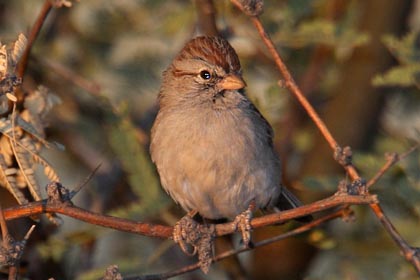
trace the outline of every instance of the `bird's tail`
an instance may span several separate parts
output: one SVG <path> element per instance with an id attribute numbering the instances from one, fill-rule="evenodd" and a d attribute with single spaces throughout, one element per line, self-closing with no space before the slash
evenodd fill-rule
<path id="1" fill-rule="evenodd" d="M 276 207 L 278 211 L 287 210 L 299 207 L 303 205 L 299 199 L 290 191 L 285 187 L 282 187 L 282 192 L 280 196 L 279 200 L 276 206 Z M 297 221 L 306 223 L 312 221 L 313 219 L 312 215 L 306 215 L 308 216 L 303 216 L 295 219 L 297 220 Z"/>

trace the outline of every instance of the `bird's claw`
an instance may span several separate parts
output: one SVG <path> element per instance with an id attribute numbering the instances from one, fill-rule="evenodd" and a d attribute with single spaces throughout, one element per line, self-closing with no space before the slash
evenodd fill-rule
<path id="1" fill-rule="evenodd" d="M 186 255 L 190 256 L 194 256 L 197 252 L 197 247 L 193 245 L 191 250 L 187 244 L 191 244 L 191 234 L 199 225 L 193 218 L 196 212 L 190 212 L 180 219 L 175 225 L 173 230 L 172 235 L 174 242 L 178 244 L 181 249 Z"/>
<path id="2" fill-rule="evenodd" d="M 253 214 L 253 210 L 255 207 L 254 203 L 251 202 L 249 208 L 234 218 L 234 230 L 238 230 L 241 232 L 243 244 L 247 247 L 249 247 L 251 240 L 251 232 L 252 228 L 250 222 L 252 218 Z"/>
<path id="3" fill-rule="evenodd" d="M 199 264 L 201 269 L 204 273 L 208 272 L 212 259 L 211 250 L 212 252 L 213 241 L 215 234 L 215 229 L 214 225 L 202 225 L 197 222 L 192 218 L 196 212 L 191 212 L 185 216 L 178 221 L 175 226 L 173 232 L 173 239 L 180 247 L 183 252 L 188 255 L 191 256 L 198 254 Z M 194 248 L 191 250 L 190 248 Z"/>
<path id="4" fill-rule="evenodd" d="M 192 252 L 188 245 L 189 241 L 189 229 L 191 229 L 197 226 L 196 224 L 197 224 L 190 215 L 186 215 L 177 222 L 174 227 L 173 234 L 173 238 L 174 242 L 178 244 L 183 252 L 188 255 L 191 256 L 195 255 L 197 252 L 197 247 L 195 246 L 191 246 L 193 247 Z"/>

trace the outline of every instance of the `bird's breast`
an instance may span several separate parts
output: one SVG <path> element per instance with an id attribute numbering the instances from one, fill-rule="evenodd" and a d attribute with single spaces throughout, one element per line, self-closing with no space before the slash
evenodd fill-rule
<path id="1" fill-rule="evenodd" d="M 158 168 L 163 186 L 182 207 L 187 210 L 197 209 L 203 216 L 210 218 L 231 217 L 245 210 L 252 199 L 258 198 L 257 205 L 262 206 L 276 194 L 279 183 L 279 175 L 276 164 L 272 165 L 276 160 L 272 150 L 264 144 L 252 119 L 239 108 L 216 110 L 212 108 L 191 108 L 186 111 L 173 112 L 165 115 L 165 111 L 161 111 L 152 136 L 152 157 Z"/>

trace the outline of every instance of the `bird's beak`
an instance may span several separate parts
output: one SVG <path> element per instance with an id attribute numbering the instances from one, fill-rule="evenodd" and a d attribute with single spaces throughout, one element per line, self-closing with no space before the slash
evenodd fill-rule
<path id="1" fill-rule="evenodd" d="M 229 74 L 222 79 L 222 80 L 217 83 L 219 89 L 224 90 L 236 90 L 244 88 L 246 85 L 245 81 L 239 75 Z"/>

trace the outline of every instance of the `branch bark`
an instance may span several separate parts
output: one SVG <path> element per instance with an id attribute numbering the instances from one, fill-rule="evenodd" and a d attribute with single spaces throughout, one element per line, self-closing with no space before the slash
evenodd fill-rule
<path id="1" fill-rule="evenodd" d="M 62 214 L 88 223 L 100 226 L 151 237 L 164 238 L 172 238 L 173 227 L 161 225 L 133 221 L 121 218 L 95 213 L 73 205 L 67 202 L 59 203 L 51 203 L 47 200 L 43 200 L 5 209 L 4 210 L 4 216 L 6 220 L 10 220 L 48 213 Z M 351 204 L 362 204 L 377 203 L 378 201 L 375 195 L 362 196 L 358 195 L 337 194 L 325 199 L 317 201 L 313 203 L 296 208 L 255 218 L 251 220 L 251 225 L 254 229 L 276 224 L 283 223 L 294 219 L 330 209 L 336 207 Z M 233 222 L 216 225 L 216 235 L 220 236 L 235 233 Z"/>

